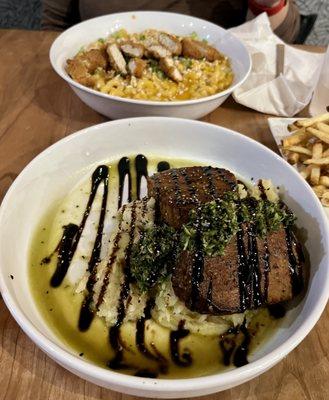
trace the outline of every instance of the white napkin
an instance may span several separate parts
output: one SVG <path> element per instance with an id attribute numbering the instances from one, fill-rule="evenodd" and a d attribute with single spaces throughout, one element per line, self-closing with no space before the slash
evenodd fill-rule
<path id="1" fill-rule="evenodd" d="M 310 104 L 309 111 L 312 116 L 318 115 L 326 112 L 326 109 L 329 105 L 329 45 L 327 51 L 325 55 L 321 72 L 319 80 L 314 92 L 312 100 Z"/>
<path id="2" fill-rule="evenodd" d="M 310 101 L 314 90 L 318 82 L 321 71 L 325 58 L 324 54 L 312 53 L 297 49 L 285 44 L 280 38 L 275 35 L 271 29 L 269 20 L 267 14 L 263 13 L 254 19 L 230 30 L 235 35 L 241 39 L 249 50 L 252 60 L 252 69 L 250 75 L 244 84 L 234 91 L 233 95 L 235 100 L 239 103 L 256 110 L 265 113 L 283 116 L 292 116 L 304 108 Z M 276 64 L 277 44 L 284 44 L 285 48 L 284 67 L 284 73 L 276 77 Z M 327 76 L 329 72 L 327 69 Z"/>

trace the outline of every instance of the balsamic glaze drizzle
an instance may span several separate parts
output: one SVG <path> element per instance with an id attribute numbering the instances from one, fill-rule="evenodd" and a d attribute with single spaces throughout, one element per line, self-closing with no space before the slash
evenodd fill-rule
<path id="1" fill-rule="evenodd" d="M 238 265 L 238 276 L 239 286 L 240 308 L 241 312 L 243 312 L 247 309 L 249 301 L 248 302 L 249 296 L 249 288 L 248 284 L 249 272 L 247 256 L 244 240 L 244 229 L 241 222 L 241 218 L 238 213 L 238 220 L 240 225 L 237 234 L 237 243 Z"/>
<path id="2" fill-rule="evenodd" d="M 52 287 L 58 287 L 62 282 L 76 250 L 83 231 L 92 206 L 96 195 L 97 190 L 99 186 L 103 181 L 104 185 L 104 189 L 103 198 L 107 196 L 108 188 L 108 182 L 109 170 L 107 166 L 103 165 L 97 167 L 92 176 L 92 181 L 91 190 L 85 211 L 80 224 L 77 228 L 75 233 L 72 238 L 70 247 L 65 248 L 65 252 L 59 252 L 58 262 L 56 270 L 51 279 L 50 283 Z M 95 245 L 93 250 L 94 256 L 97 256 L 98 249 L 98 245 L 95 241 Z M 65 240 L 67 246 L 69 245 L 67 235 L 63 235 L 63 240 Z M 63 246 L 60 242 L 59 249 Z M 72 231 L 76 228 L 71 227 Z M 94 249 L 96 245 L 97 249 Z M 72 232 L 70 229 L 70 234 Z"/>
<path id="3" fill-rule="evenodd" d="M 177 365 L 183 367 L 187 367 L 191 365 L 192 363 L 192 358 L 190 353 L 186 351 L 181 354 L 180 356 L 179 345 L 180 340 L 181 340 L 189 335 L 189 330 L 185 329 L 184 326 L 185 321 L 181 320 L 178 325 L 178 329 L 174 331 L 171 331 L 170 336 L 170 348 L 172 361 Z"/>
<path id="4" fill-rule="evenodd" d="M 131 202 L 132 198 L 132 185 L 131 180 L 130 165 L 130 161 L 128 157 L 122 157 L 119 162 L 118 165 L 119 182 L 118 203 L 118 210 L 122 205 L 122 201 L 124 185 L 126 176 L 128 176 L 128 202 Z"/>
<path id="5" fill-rule="evenodd" d="M 258 256 L 257 239 L 256 228 L 254 223 L 250 223 L 247 230 L 248 240 L 248 259 L 247 263 L 251 272 L 252 286 L 252 298 L 249 300 L 252 304 L 253 308 L 259 308 L 263 303 L 263 301 L 260 284 L 259 258 Z"/>
<path id="6" fill-rule="evenodd" d="M 134 238 L 135 231 L 136 215 L 136 203 L 133 203 L 131 214 L 131 219 L 129 235 L 129 241 L 126 250 L 125 254 L 124 273 L 124 280 L 121 286 L 119 300 L 117 310 L 117 320 L 115 325 L 110 328 L 109 333 L 109 340 L 112 347 L 115 352 L 115 356 L 107 365 L 113 369 L 119 369 L 125 367 L 122 365 L 123 353 L 123 349 L 119 339 L 120 329 L 125 317 L 126 309 L 126 301 L 129 295 L 131 278 L 130 265 L 131 252 Z"/>
<path id="7" fill-rule="evenodd" d="M 155 304 L 155 300 L 151 296 L 148 300 L 144 309 L 144 316 L 140 317 L 137 321 L 136 326 L 136 345 L 141 354 L 143 354 L 145 357 L 158 363 L 158 370 L 162 373 L 166 373 L 168 369 L 168 363 L 164 356 L 160 353 L 153 343 L 150 344 L 154 352 L 154 354 L 149 351 L 146 346 L 145 339 L 145 327 L 146 321 L 152 318 L 151 312 Z M 151 373 L 153 374 L 156 372 L 152 371 Z"/>
<path id="8" fill-rule="evenodd" d="M 277 319 L 283 318 L 285 316 L 286 312 L 286 310 L 283 304 L 278 303 L 276 304 L 272 304 L 267 306 L 270 315 L 274 318 Z"/>
<path id="9" fill-rule="evenodd" d="M 246 324 L 244 324 L 240 326 L 240 331 L 244 336 L 242 343 L 238 346 L 234 354 L 233 361 L 233 365 L 237 367 L 240 367 L 245 365 L 249 363 L 247 357 L 251 338 L 248 330 L 245 325 Z"/>
<path id="10" fill-rule="evenodd" d="M 167 170 L 170 169 L 170 164 L 166 161 L 162 161 L 157 164 L 157 172 L 162 172 Z"/>
<path id="11" fill-rule="evenodd" d="M 142 177 L 147 178 L 148 174 L 147 165 L 148 163 L 147 159 L 144 155 L 138 154 L 135 159 L 136 179 L 136 187 L 137 199 L 141 199 L 140 198 L 141 183 Z"/>
<path id="12" fill-rule="evenodd" d="M 80 331 L 86 331 L 89 327 L 93 319 L 94 315 L 94 311 L 91 307 L 93 301 L 94 287 L 97 279 L 96 276 L 97 270 L 96 266 L 100 261 L 100 256 L 102 243 L 102 239 L 104 227 L 104 223 L 106 214 L 106 209 L 108 193 L 108 183 L 109 171 L 108 167 L 103 166 L 103 170 L 108 172 L 104 180 L 104 188 L 101 207 L 98 224 L 96 236 L 93 248 L 91 257 L 88 263 L 88 270 L 90 274 L 86 286 L 87 294 L 81 306 L 78 325 Z"/>
<path id="13" fill-rule="evenodd" d="M 50 284 L 53 287 L 58 287 L 62 282 L 66 274 L 70 264 L 71 259 L 68 256 L 72 248 L 72 245 L 79 228 L 76 224 L 69 224 L 63 227 L 63 232 L 62 237 L 59 243 L 58 250 L 58 256 L 56 269 L 51 279 Z M 50 257 L 46 257 L 47 261 L 50 261 Z M 42 262 L 45 263 L 44 259 Z"/>
<path id="14" fill-rule="evenodd" d="M 202 237 L 201 221 L 199 218 L 196 222 L 195 248 L 193 259 L 192 270 L 191 285 L 190 308 L 193 312 L 199 299 L 200 285 L 203 279 L 204 255 Z"/>
<path id="15" fill-rule="evenodd" d="M 248 364 L 248 359 L 247 359 L 251 338 L 248 330 L 245 325 L 245 320 L 242 325 L 235 327 L 230 328 L 226 333 L 221 336 L 219 344 L 223 355 L 223 365 L 228 366 L 232 363 L 235 367 L 240 367 Z M 241 342 L 238 346 L 237 342 L 240 336 L 241 341 L 241 335 L 244 335 Z"/>
<path id="16" fill-rule="evenodd" d="M 296 251 L 298 251 L 297 246 L 298 246 L 292 230 L 286 227 L 285 231 L 288 256 L 290 269 L 291 282 L 292 292 L 294 296 L 300 293 L 303 287 L 303 284 L 301 276 L 299 272 L 299 262 L 296 256 L 293 248 L 295 247 Z"/>

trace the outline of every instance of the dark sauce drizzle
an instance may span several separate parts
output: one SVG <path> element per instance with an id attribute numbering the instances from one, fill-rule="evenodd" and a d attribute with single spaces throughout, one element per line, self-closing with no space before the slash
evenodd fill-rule
<path id="1" fill-rule="evenodd" d="M 286 227 L 285 231 L 288 256 L 290 269 L 292 292 L 294 296 L 300 293 L 303 287 L 303 282 L 301 276 L 299 272 L 299 265 L 298 256 L 297 258 L 293 249 L 295 247 L 296 251 L 300 250 L 298 246 L 292 230 Z"/>
<path id="2" fill-rule="evenodd" d="M 58 253 L 57 266 L 55 271 L 51 279 L 50 283 L 52 287 L 58 287 L 62 282 L 66 274 L 70 264 L 70 258 L 66 256 L 70 253 L 74 239 L 78 231 L 79 227 L 74 224 L 69 224 L 63 227 L 63 234 L 58 246 Z M 50 263 L 51 256 L 43 258 L 42 263 Z"/>
<path id="3" fill-rule="evenodd" d="M 142 177 L 147 178 L 148 174 L 147 165 L 148 163 L 147 159 L 144 155 L 138 154 L 135 159 L 136 179 L 136 187 L 137 199 L 141 199 L 140 198 L 141 183 Z"/>
<path id="4" fill-rule="evenodd" d="M 62 283 L 76 250 L 87 219 L 90 213 L 91 208 L 95 198 L 98 187 L 103 181 L 104 187 L 103 199 L 107 198 L 109 169 L 106 165 L 102 165 L 97 167 L 92 176 L 92 183 L 91 190 L 85 211 L 79 226 L 74 228 L 71 226 L 68 233 L 72 234 L 76 230 L 74 235 L 70 236 L 70 240 L 68 239 L 67 232 L 64 231 L 63 240 L 66 246 L 65 249 L 60 242 L 59 248 L 59 254 L 57 267 L 51 279 L 50 283 L 52 287 L 57 287 Z M 95 242 L 92 258 L 97 256 L 98 247 L 100 249 L 101 245 Z M 103 223 L 100 217 L 100 223 Z M 62 248 L 63 252 L 60 252 Z"/>
<path id="5" fill-rule="evenodd" d="M 232 362 L 233 366 L 240 367 L 245 365 L 249 363 L 247 357 L 248 355 L 250 342 L 251 340 L 249 332 L 246 327 L 245 322 L 237 327 L 230 328 L 225 334 L 221 336 L 220 341 L 220 347 L 222 351 L 223 357 L 223 364 L 228 367 Z M 244 335 L 240 344 L 241 345 L 237 345 L 237 341 L 240 335 Z"/>
<path id="6" fill-rule="evenodd" d="M 248 282 L 249 276 L 249 272 L 247 255 L 244 240 L 244 229 L 241 222 L 241 216 L 239 212 L 238 215 L 239 229 L 237 233 L 237 243 L 238 265 L 238 275 L 239 287 L 240 305 L 240 309 L 243 313 L 247 308 L 249 304 L 249 294 L 250 292 Z"/>
<path id="7" fill-rule="evenodd" d="M 113 369 L 119 369 L 127 367 L 122 363 L 123 355 L 123 349 L 119 339 L 120 329 L 125 317 L 126 307 L 125 303 L 129 295 L 130 287 L 131 276 L 130 267 L 130 260 L 135 231 L 136 213 L 136 204 L 134 203 L 132 207 L 131 216 L 131 221 L 129 235 L 129 241 L 127 246 L 125 255 L 124 276 L 124 281 L 121 286 L 120 294 L 117 311 L 117 320 L 115 325 L 110 328 L 109 333 L 109 339 L 111 346 L 115 352 L 115 356 L 112 360 L 108 362 L 108 366 Z"/>
<path id="8" fill-rule="evenodd" d="M 259 307 L 263 304 L 263 301 L 260 284 L 259 258 L 258 256 L 257 239 L 256 228 L 254 224 L 250 223 L 247 231 L 248 239 L 248 261 L 247 261 L 250 271 L 251 269 L 252 289 L 252 298 L 250 301 L 255 309 Z"/>
<path id="9" fill-rule="evenodd" d="M 97 270 L 96 266 L 100 261 L 100 256 L 101 250 L 105 216 L 106 216 L 106 209 L 108 193 L 108 177 L 109 172 L 108 167 L 103 167 L 105 173 L 107 169 L 107 176 L 104 175 L 104 189 L 97 231 L 91 257 L 88 263 L 88 270 L 90 274 L 86 286 L 87 293 L 81 307 L 78 325 L 80 331 L 86 331 L 89 327 L 93 319 L 94 315 L 94 311 L 91 307 L 93 302 L 94 286 L 96 282 L 96 274 Z"/>
<path id="10" fill-rule="evenodd" d="M 273 318 L 278 319 L 283 318 L 286 314 L 286 310 L 283 304 L 277 303 L 278 304 L 274 304 L 268 305 L 268 309 L 269 313 Z"/>
<path id="11" fill-rule="evenodd" d="M 121 238 L 121 234 L 122 220 L 121 218 L 119 223 L 118 230 L 118 231 L 114 239 L 113 244 L 112 251 L 110 257 L 108 261 L 104 278 L 102 286 L 99 295 L 96 306 L 96 309 L 100 309 L 99 308 L 102 302 L 109 282 L 110 274 L 112 270 L 113 265 L 117 258 L 117 253 L 119 249 L 119 245 Z M 123 214 L 125 210 L 123 205 L 122 214 Z"/>
<path id="12" fill-rule="evenodd" d="M 159 372 L 166 373 L 168 369 L 168 362 L 157 349 L 153 343 L 152 348 L 155 354 L 151 353 L 147 348 L 145 342 L 145 327 L 146 321 L 152 318 L 151 312 L 155 304 L 154 298 L 150 298 L 147 302 L 144 311 L 144 316 L 138 319 L 136 326 L 136 345 L 138 349 L 145 357 L 158 363 Z"/>
<path id="13" fill-rule="evenodd" d="M 122 157 L 119 162 L 118 165 L 119 183 L 118 204 L 118 210 L 122 205 L 122 201 L 124 185 L 126 176 L 128 176 L 128 202 L 131 202 L 132 198 L 132 191 L 130 167 L 130 161 L 128 157 Z"/>
<path id="14" fill-rule="evenodd" d="M 237 367 L 240 367 L 245 365 L 249 363 L 247 358 L 250 342 L 250 335 L 248 330 L 245 325 L 246 324 L 244 324 L 240 326 L 240 331 L 244 336 L 242 343 L 238 346 L 235 352 L 233 360 L 233 365 Z"/>
<path id="15" fill-rule="evenodd" d="M 192 358 L 190 353 L 186 351 L 182 354 L 180 355 L 179 347 L 179 343 L 181 340 L 189 335 L 189 330 L 185 329 L 184 326 L 185 321 L 181 320 L 179 323 L 178 328 L 176 331 L 171 331 L 170 336 L 170 348 L 172 361 L 177 365 L 181 367 L 187 367 L 191 365 L 192 363 Z"/>
<path id="16" fill-rule="evenodd" d="M 162 172 L 167 170 L 170 169 L 170 164 L 166 161 L 162 161 L 157 164 L 157 172 Z"/>

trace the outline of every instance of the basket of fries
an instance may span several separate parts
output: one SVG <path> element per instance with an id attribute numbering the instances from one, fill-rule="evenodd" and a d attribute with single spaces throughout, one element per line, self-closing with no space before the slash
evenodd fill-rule
<path id="1" fill-rule="evenodd" d="M 299 172 L 310 185 L 324 206 L 329 207 L 329 112 L 311 118 L 297 119 L 292 123 L 287 125 L 287 130 L 286 134 L 281 140 L 280 150 L 288 162 L 296 167 Z"/>

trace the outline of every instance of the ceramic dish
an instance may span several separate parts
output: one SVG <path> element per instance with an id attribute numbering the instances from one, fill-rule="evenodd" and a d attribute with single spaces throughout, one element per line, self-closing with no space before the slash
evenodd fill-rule
<path id="1" fill-rule="evenodd" d="M 28 336 L 53 359 L 70 371 L 92 382 L 110 389 L 138 396 L 165 398 L 190 397 L 204 395 L 227 389 L 252 379 L 272 367 L 297 346 L 311 330 L 319 318 L 327 302 L 329 291 L 328 253 L 329 239 L 328 225 L 323 209 L 312 191 L 295 170 L 280 157 L 262 145 L 234 131 L 208 124 L 180 119 L 148 117 L 148 118 L 127 119 L 106 123 L 85 129 L 58 142 L 43 152 L 28 165 L 14 182 L 2 203 L 0 214 L 0 285 L 3 298 L 13 316 Z M 197 378 L 179 379 L 154 379 L 125 375 L 96 365 L 82 358 L 54 334 L 41 315 L 32 296 L 28 280 L 28 260 L 34 233 L 42 218 L 51 206 L 58 203 L 86 174 L 90 174 L 99 163 L 119 158 L 123 155 L 143 153 L 147 156 L 158 155 L 162 157 L 190 160 L 201 164 L 220 165 L 247 179 L 270 178 L 275 185 L 279 185 L 283 199 L 297 216 L 297 225 L 302 231 L 311 266 L 310 277 L 306 292 L 301 302 L 291 307 L 280 325 L 270 338 L 252 354 L 246 366 Z"/>
<path id="2" fill-rule="evenodd" d="M 160 12 L 128 12 L 126 13 L 112 14 L 91 19 L 76 25 L 62 33 L 54 42 L 50 50 L 50 60 L 54 69 L 70 86 L 83 102 L 100 113 L 112 119 L 151 115 L 178 117 L 197 119 L 207 114 L 216 108 L 239 86 L 246 80 L 251 68 L 251 61 L 247 50 L 239 39 L 224 29 L 212 23 L 196 18 L 179 14 Z M 84 86 L 71 79 L 65 70 L 66 60 L 73 57 L 81 47 L 121 29 L 125 29 L 129 32 L 139 32 L 151 28 L 162 30 L 179 35 L 186 36 L 195 32 L 200 39 L 205 39 L 216 48 L 230 58 L 234 75 L 233 84 L 227 89 L 214 95 L 194 100 L 168 102 L 170 101 L 160 102 L 122 98 L 102 93 Z"/>

